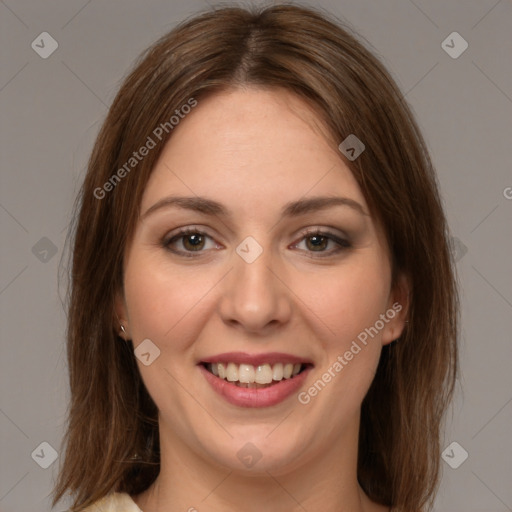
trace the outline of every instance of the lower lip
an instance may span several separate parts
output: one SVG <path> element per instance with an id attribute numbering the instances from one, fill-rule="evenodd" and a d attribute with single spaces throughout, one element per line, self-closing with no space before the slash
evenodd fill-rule
<path id="1" fill-rule="evenodd" d="M 304 382 L 311 367 L 308 367 L 299 374 L 289 379 L 284 379 L 269 387 L 265 388 L 243 388 L 223 379 L 217 377 L 207 370 L 203 365 L 198 365 L 206 379 L 213 389 L 230 403 L 237 406 L 253 408 L 262 407 L 269 407 L 280 403 L 293 394 L 297 392 Z"/>

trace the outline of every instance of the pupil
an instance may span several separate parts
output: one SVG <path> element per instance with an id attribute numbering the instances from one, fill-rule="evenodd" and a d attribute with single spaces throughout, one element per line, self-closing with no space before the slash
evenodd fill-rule
<path id="1" fill-rule="evenodd" d="M 202 242 L 202 236 L 197 234 L 191 234 L 193 235 L 188 235 L 185 239 L 186 243 L 189 244 L 193 247 L 197 248 Z"/>
<path id="2" fill-rule="evenodd" d="M 322 248 L 326 239 L 326 237 L 318 235 L 314 235 L 309 238 L 312 242 L 313 247 L 320 248 L 318 247 Z"/>

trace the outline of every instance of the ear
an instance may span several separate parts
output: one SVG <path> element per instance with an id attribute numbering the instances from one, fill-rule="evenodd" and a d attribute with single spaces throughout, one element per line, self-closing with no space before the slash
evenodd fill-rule
<path id="1" fill-rule="evenodd" d="M 411 287 L 409 278 L 405 274 L 401 273 L 397 277 L 395 285 L 391 290 L 385 315 L 387 322 L 383 331 L 382 338 L 382 345 L 386 345 L 394 341 L 399 338 L 404 330 L 408 316 L 409 311 Z"/>
<path id="2" fill-rule="evenodd" d="M 126 303 L 124 297 L 123 291 L 121 289 L 116 292 L 114 300 L 114 310 L 116 318 L 115 319 L 114 329 L 122 338 L 128 339 L 130 334 L 129 329 L 129 322 Z M 120 326 L 123 325 L 127 333 L 121 331 Z"/>

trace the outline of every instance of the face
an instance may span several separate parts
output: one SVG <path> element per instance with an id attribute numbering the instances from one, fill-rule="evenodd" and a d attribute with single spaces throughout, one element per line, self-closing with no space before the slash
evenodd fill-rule
<path id="1" fill-rule="evenodd" d="M 395 340 L 402 332 L 405 307 L 403 302 L 404 288 L 392 289 L 390 260 L 384 234 L 370 214 L 362 192 L 333 142 L 329 142 L 317 115 L 300 99 L 285 91 L 252 89 L 227 91 L 200 101 L 197 107 L 175 128 L 146 186 L 141 205 L 141 215 L 124 261 L 124 294 L 117 298 L 116 311 L 140 355 L 137 362 L 145 384 L 159 410 L 160 432 L 171 451 L 241 471 L 249 470 L 248 457 L 263 455 L 257 466 L 260 470 L 288 471 L 338 446 L 357 430 L 361 403 L 372 381 L 383 345 Z M 188 198 L 171 202 L 169 198 Z"/>

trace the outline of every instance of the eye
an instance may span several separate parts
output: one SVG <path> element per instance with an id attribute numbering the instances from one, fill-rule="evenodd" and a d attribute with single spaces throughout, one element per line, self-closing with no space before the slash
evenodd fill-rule
<path id="1" fill-rule="evenodd" d="M 351 247 L 351 243 L 347 240 L 342 238 L 331 232 L 318 229 L 313 230 L 309 230 L 302 233 L 303 238 L 298 244 L 293 245 L 298 248 L 300 244 L 304 242 L 306 246 L 306 251 L 314 253 L 321 253 L 311 257 L 326 257 L 338 253 Z M 335 247 L 331 250 L 326 250 L 330 245 Z"/>
<path id="2" fill-rule="evenodd" d="M 212 240 L 214 239 L 204 232 L 194 227 L 188 227 L 180 230 L 172 236 L 165 238 L 162 242 L 162 246 L 167 250 L 173 253 L 186 257 L 194 257 L 198 256 L 207 249 L 217 248 L 221 247 Z M 318 229 L 313 229 L 301 233 L 303 238 L 292 247 L 299 247 L 301 243 L 305 243 L 306 247 L 305 251 L 312 253 L 319 253 L 311 257 L 327 257 L 338 253 L 351 247 L 351 243 L 347 240 L 342 238 L 331 232 Z M 208 247 L 207 241 L 211 241 L 212 246 Z M 331 250 L 327 250 L 330 246 L 334 246 Z M 176 248 L 177 245 L 182 248 Z"/>
<path id="3" fill-rule="evenodd" d="M 173 236 L 162 241 L 162 246 L 166 249 L 174 253 L 188 257 L 193 257 L 197 255 L 190 253 L 197 253 L 204 252 L 203 250 L 208 248 L 206 242 L 209 240 L 214 241 L 211 237 L 205 233 L 195 228 L 186 228 L 181 230 Z M 181 245 L 181 250 L 172 247 L 177 245 Z M 214 243 L 212 248 L 218 248 L 218 245 Z"/>

